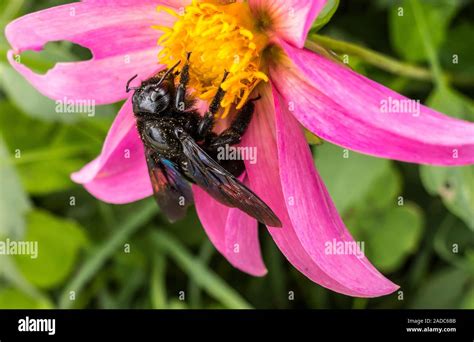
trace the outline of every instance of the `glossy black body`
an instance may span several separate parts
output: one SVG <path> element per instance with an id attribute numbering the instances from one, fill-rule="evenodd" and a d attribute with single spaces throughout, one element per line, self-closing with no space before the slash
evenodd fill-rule
<path id="1" fill-rule="evenodd" d="M 127 85 L 127 91 L 134 90 L 132 101 L 139 134 L 145 148 L 145 153 L 155 197 L 161 209 L 172 222 L 185 216 L 187 206 L 193 202 L 191 189 L 188 182 L 198 185 L 218 201 L 230 207 L 237 207 L 266 225 L 274 227 L 281 227 L 281 222 L 268 206 L 256 195 L 236 178 L 244 171 L 244 163 L 240 160 L 216 160 L 218 148 L 239 143 L 251 119 L 254 109 L 253 100 L 249 101 L 237 114 L 230 127 L 218 135 L 213 132 L 214 118 L 218 111 L 224 92 L 220 87 L 205 116 L 201 116 L 193 107 L 194 103 L 185 92 L 188 80 L 188 65 L 186 64 L 181 71 L 178 84 L 175 83 L 178 75 L 173 72 L 174 67 L 159 74 L 143 82 L 139 88 L 129 88 L 130 80 Z M 225 72 L 223 80 L 228 76 Z"/>

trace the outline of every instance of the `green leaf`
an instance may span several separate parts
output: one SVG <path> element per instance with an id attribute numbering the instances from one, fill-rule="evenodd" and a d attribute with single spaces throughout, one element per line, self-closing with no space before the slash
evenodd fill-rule
<path id="1" fill-rule="evenodd" d="M 199 285 L 208 292 L 208 294 L 218 300 L 228 308 L 234 308 L 232 309 L 243 308 L 247 309 L 252 307 L 234 289 L 230 287 L 210 269 L 199 260 L 193 257 L 184 246 L 171 236 L 163 231 L 155 230 L 151 236 L 152 240 L 158 247 L 169 255 L 186 273 L 190 277 Z"/>
<path id="2" fill-rule="evenodd" d="M 75 114 L 62 114 L 56 112 L 56 104 L 54 100 L 49 99 L 41 94 L 23 78 L 20 74 L 7 64 L 0 63 L 0 85 L 13 103 L 25 113 L 35 118 L 38 118 L 45 121 L 58 121 L 71 122 L 77 120 L 79 116 Z"/>
<path id="3" fill-rule="evenodd" d="M 172 224 L 167 223 L 175 236 L 181 241 L 185 242 L 189 246 L 197 246 L 202 243 L 203 239 L 208 239 L 203 229 L 194 229 L 190 230 L 189 227 L 199 227 L 200 223 L 196 210 L 193 208 L 189 208 L 186 217 L 179 221 Z"/>
<path id="4" fill-rule="evenodd" d="M 458 253 L 462 255 L 462 251 L 467 251 L 474 246 L 474 234 L 460 221 L 454 220 L 453 224 L 447 230 L 447 232 L 444 237 L 443 242 L 446 246 L 446 248 L 452 252 L 453 244 L 456 244 L 459 248 L 460 252 Z"/>
<path id="5" fill-rule="evenodd" d="M 5 309 L 52 309 L 53 307 L 52 303 L 48 300 L 39 300 L 31 297 L 16 289 L 12 288 L 4 288 L 0 290 L 0 308 Z"/>
<path id="6" fill-rule="evenodd" d="M 461 304 L 462 297 L 464 293 L 464 289 L 469 278 L 467 274 L 463 270 L 446 268 L 432 275 L 419 290 L 413 298 L 410 307 L 416 309 L 449 309 L 458 308 Z"/>
<path id="7" fill-rule="evenodd" d="M 473 101 L 461 93 L 460 93 L 453 89 L 445 87 L 435 88 L 428 98 L 426 102 L 427 105 L 437 110 L 454 117 L 465 120 L 474 120 L 474 101 Z"/>
<path id="8" fill-rule="evenodd" d="M 345 222 L 357 241 L 365 241 L 365 253 L 378 268 L 386 272 L 392 272 L 399 268 L 410 254 L 416 249 L 420 242 L 422 230 L 422 214 L 419 209 L 412 204 L 404 203 L 402 207 L 397 197 L 401 190 L 401 177 L 398 171 L 392 167 L 387 167 L 371 184 L 368 190 L 357 205 L 348 213 Z"/>
<path id="9" fill-rule="evenodd" d="M 263 242 L 264 245 L 263 250 L 265 253 L 264 257 L 268 270 L 267 283 L 270 287 L 266 287 L 264 283 L 263 285 L 266 294 L 271 297 L 275 307 L 280 309 L 288 307 L 289 304 L 287 300 L 287 282 L 288 274 L 284 268 L 283 255 L 269 236 L 266 236 Z"/>
<path id="10" fill-rule="evenodd" d="M 451 212 L 461 218 L 474 231 L 474 170 L 473 166 L 455 167 L 420 166 L 420 175 L 423 185 L 430 194 L 441 196 L 444 204 Z M 439 88 L 431 94 L 427 104 L 435 109 L 452 116 L 466 120 L 470 120 L 474 119 L 474 107 L 473 102 L 449 88 Z"/>
<path id="11" fill-rule="evenodd" d="M 30 117 L 20 112 L 17 108 L 5 101 L 0 101 L 0 125 L 4 128 L 3 132 L 5 140 L 11 151 L 16 151 L 19 158 L 10 158 L 14 164 L 21 178 L 23 185 L 28 192 L 35 195 L 42 195 L 67 189 L 75 185 L 70 178 L 70 174 L 79 169 L 99 153 L 103 136 L 98 137 L 91 142 L 91 136 L 96 137 L 88 128 L 86 120 L 73 126 L 64 124 L 47 123 Z M 10 119 L 15 116 L 15 120 Z"/>
<path id="12" fill-rule="evenodd" d="M 83 159 L 79 158 L 64 158 L 66 159 L 45 160 L 29 164 L 19 166 L 19 169 L 23 184 L 28 192 L 35 195 L 42 195 L 67 189 L 76 185 L 70 179 L 71 173 L 80 169 L 85 163 Z"/>
<path id="13" fill-rule="evenodd" d="M 190 308 L 202 308 L 202 294 L 200 286 L 191 278 L 188 283 L 189 303 Z M 206 238 L 204 238 L 199 249 L 198 257 L 204 265 L 207 265 L 215 252 L 215 249 L 211 242 Z"/>
<path id="14" fill-rule="evenodd" d="M 472 44 L 472 37 L 474 30 L 474 23 L 467 21 L 462 21 L 450 30 L 448 34 L 449 39 L 446 39 L 445 43 L 441 49 L 440 48 L 441 59 L 445 68 L 457 73 L 472 77 L 474 76 L 474 44 Z"/>
<path id="15" fill-rule="evenodd" d="M 398 54 L 405 59 L 414 62 L 424 61 L 428 59 L 423 46 L 423 39 L 419 33 L 414 14 L 410 5 L 410 0 L 395 1 L 389 13 L 389 25 L 391 42 L 393 47 Z M 434 49 L 438 50 L 445 40 L 448 27 L 452 19 L 462 5 L 462 1 L 442 0 L 431 0 L 429 1 L 421 1 L 420 5 L 425 16 L 425 19 L 430 30 L 431 39 Z"/>
<path id="16" fill-rule="evenodd" d="M 420 241 L 423 229 L 421 213 L 418 208 L 408 202 L 403 206 L 390 209 L 384 211 L 377 216 L 374 215 L 370 221 L 360 221 L 365 226 L 361 227 L 367 242 L 365 246 L 369 258 L 377 268 L 385 272 L 391 272 L 399 268 L 408 256 L 415 251 Z"/>
<path id="17" fill-rule="evenodd" d="M 13 150 L 20 150 L 22 155 L 23 155 L 26 150 L 36 149 L 49 144 L 51 138 L 51 133 L 54 128 L 54 124 L 50 123 L 45 123 L 40 120 L 29 117 L 20 111 L 17 107 L 6 101 L 0 101 L 0 124 L 2 128 L 2 134 L 7 145 Z"/>
<path id="18" fill-rule="evenodd" d="M 312 26 L 311 30 L 314 32 L 318 31 L 329 22 L 337 10 L 340 2 L 339 0 L 328 0 L 315 21 Z"/>
<path id="19" fill-rule="evenodd" d="M 58 63 L 77 62 L 81 60 L 75 56 L 70 50 L 74 44 L 69 41 L 59 41 L 55 42 L 49 42 L 43 47 L 41 51 L 36 51 L 28 50 L 21 53 L 20 59 L 22 64 L 23 64 L 33 71 L 39 74 L 45 74 Z M 88 49 L 82 48 L 88 51 Z"/>
<path id="20" fill-rule="evenodd" d="M 460 221 L 456 219 L 452 215 L 448 215 L 439 225 L 433 240 L 433 247 L 437 254 L 441 259 L 454 267 L 465 270 L 466 272 L 474 275 L 474 263 L 470 259 L 474 250 L 474 234 Z"/>
<path id="21" fill-rule="evenodd" d="M 421 180 L 424 186 L 430 194 L 441 196 L 444 204 L 451 212 L 460 218 L 474 231 L 474 170 L 473 166 L 453 167 L 421 166 L 420 171 Z"/>
<path id="22" fill-rule="evenodd" d="M 28 241 L 37 242 L 37 258 L 34 258 L 30 255 L 18 255 L 14 257 L 19 270 L 30 283 L 42 288 L 49 288 L 54 287 L 62 282 L 70 273 L 77 259 L 78 254 L 81 248 L 86 244 L 87 240 L 82 227 L 72 221 L 62 218 L 54 216 L 46 211 L 34 210 L 27 217 L 28 226 L 24 240 Z"/>
<path id="23" fill-rule="evenodd" d="M 169 309 L 176 310 L 183 310 L 188 309 L 188 308 L 185 302 L 181 301 L 177 299 L 173 298 L 172 300 L 171 298 L 169 305 Z"/>
<path id="24" fill-rule="evenodd" d="M 315 149 L 315 162 L 318 169 L 339 212 L 343 213 L 352 206 L 359 204 L 361 200 L 368 192 L 371 188 L 371 184 L 389 168 L 389 161 L 382 159 L 359 154 L 355 152 L 343 149 L 326 142 Z"/>
<path id="25" fill-rule="evenodd" d="M 10 162 L 10 155 L 1 135 L 0 136 L 0 221 L 0 236 L 7 236 L 11 238 L 17 238 L 23 235 L 25 223 L 25 215 L 30 209 L 30 203 L 28 197 L 23 188 L 16 170 Z"/>
<path id="26" fill-rule="evenodd" d="M 304 127 L 304 131 L 305 137 L 308 143 L 312 145 L 321 145 L 324 141 L 320 138 L 305 128 Z"/>
<path id="27" fill-rule="evenodd" d="M 153 268 L 150 281 L 151 283 L 151 297 L 152 307 L 155 309 L 164 309 L 167 307 L 166 288 L 165 280 L 166 272 L 166 260 L 164 256 L 160 254 L 156 254 L 156 256 L 153 261 Z"/>
<path id="28" fill-rule="evenodd" d="M 90 280 L 100 271 L 103 266 L 114 254 L 118 249 L 123 248 L 123 244 L 141 227 L 156 214 L 157 207 L 155 201 L 150 199 L 143 201 L 135 206 L 133 213 L 129 214 L 121 224 L 118 230 L 113 232 L 113 234 L 106 239 L 104 243 L 97 248 L 85 261 L 76 273 L 74 277 L 68 282 L 61 293 L 58 306 L 61 308 L 70 308 L 74 303 L 69 298 L 69 291 L 73 290 L 78 294 L 82 293 L 84 285 Z"/>
<path id="29" fill-rule="evenodd" d="M 365 241 L 365 253 L 377 268 L 386 272 L 392 272 L 399 268 L 410 254 L 415 251 L 420 242 L 423 229 L 422 220 L 422 213 L 417 207 L 410 203 L 406 203 L 402 206 L 387 206 L 383 208 L 372 207 L 370 206 L 356 208 L 351 214 L 346 221 L 348 227 L 357 241 Z"/>
<path id="30" fill-rule="evenodd" d="M 0 4 L 0 23 L 2 28 L 4 27 L 3 24 L 15 18 L 18 14 L 24 4 L 24 0 L 17 0 L 15 1 L 5 1 L 1 3 Z"/>
<path id="31" fill-rule="evenodd" d="M 474 286 L 471 286 L 469 290 L 467 292 L 465 296 L 462 301 L 461 308 L 462 309 L 466 309 L 473 310 L 474 308 Z"/>
<path id="32" fill-rule="evenodd" d="M 369 207 L 372 209 L 378 209 L 382 210 L 392 205 L 396 202 L 396 198 L 400 193 L 402 185 L 402 180 L 398 171 L 392 167 L 389 167 L 373 181 L 369 190 L 364 198 L 359 207 Z"/>
<path id="33" fill-rule="evenodd" d="M 69 112 L 65 113 L 61 112 L 62 109 L 58 107 L 59 102 L 53 100 L 46 97 L 40 93 L 20 74 L 9 65 L 5 63 L 0 63 L 0 88 L 5 92 L 12 103 L 26 114 L 32 117 L 48 122 L 59 122 L 70 123 L 77 122 L 80 118 L 89 119 L 96 116 L 111 115 L 115 113 L 115 106 L 111 105 L 103 106 L 97 106 L 92 102 L 86 102 L 92 106 L 92 109 L 85 108 L 81 113 L 77 112 Z M 86 110 L 93 110 L 93 112 L 87 113 Z"/>

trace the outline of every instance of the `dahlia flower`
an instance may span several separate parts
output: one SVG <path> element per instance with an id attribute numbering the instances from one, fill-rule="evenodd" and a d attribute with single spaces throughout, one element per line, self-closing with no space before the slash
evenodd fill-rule
<path id="1" fill-rule="evenodd" d="M 192 51 L 190 85 L 196 97 L 205 103 L 215 94 L 224 70 L 231 72 L 223 87 L 227 92 L 222 102 L 222 119 L 231 116 L 253 93 L 261 95 L 253 119 L 241 145 L 255 147 L 258 152 L 257 163 L 246 162 L 246 182 L 273 210 L 282 222 L 282 228 L 268 227 L 268 232 L 289 262 L 309 279 L 331 290 L 351 296 L 372 297 L 393 293 L 398 287 L 377 271 L 364 255 L 325 253 L 325 243 L 329 241 L 354 242 L 337 211 L 315 166 L 303 131 L 304 127 L 324 140 L 364 154 L 408 162 L 435 165 L 464 165 L 474 162 L 474 125 L 439 113 L 422 105 L 417 116 L 407 112 L 396 113 L 381 111 L 381 103 L 388 100 L 405 101 L 405 97 L 353 71 L 346 66 L 304 48 L 307 33 L 327 0 L 178 1 L 174 0 L 85 0 L 48 9 L 19 18 L 7 26 L 6 35 L 13 49 L 7 54 L 12 66 L 43 94 L 54 99 L 94 99 L 98 105 L 126 99 L 107 136 L 101 154 L 71 178 L 100 200 L 118 204 L 136 201 L 152 194 L 143 148 L 135 126 L 130 97 L 125 91 L 125 84 L 135 73 L 141 81 L 185 58 L 188 51 Z M 235 267 L 252 275 L 261 276 L 267 272 L 261 256 L 258 238 L 258 222 L 241 211 L 221 205 L 200 188 L 193 187 L 197 213 L 208 236 L 218 251 Z M 38 75 L 13 58 L 24 50 L 40 50 L 47 42 L 67 40 L 91 49 L 93 56 L 92 60 L 70 63 L 60 63 L 44 75 Z M 129 151 L 129 158 L 124 158 L 124 150 Z"/>

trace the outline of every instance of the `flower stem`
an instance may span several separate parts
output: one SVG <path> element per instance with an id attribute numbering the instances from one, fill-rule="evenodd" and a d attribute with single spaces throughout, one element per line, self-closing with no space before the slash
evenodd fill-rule
<path id="1" fill-rule="evenodd" d="M 246 300 L 241 297 L 239 293 L 232 288 L 203 263 L 203 261 L 193 256 L 181 243 L 168 233 L 162 230 L 160 231 L 156 230 L 151 232 L 150 236 L 151 240 L 157 248 L 165 253 L 198 285 L 227 308 L 238 309 L 251 309 L 252 307 Z"/>
<path id="2" fill-rule="evenodd" d="M 337 53 L 343 53 L 358 57 L 365 62 L 393 74 L 423 81 L 433 81 L 437 82 L 439 76 L 435 70 L 431 70 L 398 60 L 375 51 L 355 44 L 339 40 L 326 36 L 311 34 L 306 42 L 305 47 L 310 50 L 319 53 L 322 47 L 333 51 Z M 460 75 L 444 74 L 443 77 L 459 85 L 474 85 L 474 78 Z"/>
<path id="3" fill-rule="evenodd" d="M 414 0 L 409 2 L 412 8 L 413 13 L 418 30 L 423 42 L 424 48 L 428 58 L 431 68 L 432 73 L 435 83 L 438 88 L 443 88 L 447 87 L 447 83 L 445 78 L 443 74 L 441 66 L 437 56 L 437 53 L 433 45 L 431 34 L 427 24 L 425 18 L 423 11 L 418 1 L 419 0 Z"/>
<path id="4" fill-rule="evenodd" d="M 73 278 L 64 288 L 59 300 L 59 308 L 67 309 L 71 307 L 73 303 L 69 298 L 70 291 L 74 291 L 77 297 L 86 284 L 101 268 L 105 263 L 118 249 L 122 247 L 125 241 L 156 214 L 157 210 L 155 201 L 146 201 L 140 209 L 139 209 L 121 225 L 121 227 L 108 238 L 103 245 L 99 247 L 93 255 L 88 259 L 85 262 Z"/>
<path id="5" fill-rule="evenodd" d="M 200 285 L 195 282 L 195 280 L 191 277 L 188 285 L 188 289 L 190 301 L 191 308 L 198 309 L 202 307 L 202 302 L 201 304 L 202 298 Z M 207 265 L 215 251 L 213 246 L 207 238 L 202 244 L 199 251 L 198 258 L 204 265 Z"/>

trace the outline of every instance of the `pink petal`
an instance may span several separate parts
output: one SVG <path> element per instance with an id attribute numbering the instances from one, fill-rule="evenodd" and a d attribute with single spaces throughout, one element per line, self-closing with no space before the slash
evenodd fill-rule
<path id="1" fill-rule="evenodd" d="M 222 255 L 226 257 L 225 234 L 225 228 L 228 214 L 230 208 L 213 199 L 210 195 L 198 186 L 193 186 L 193 192 L 195 205 L 198 216 L 203 227 L 211 242 Z"/>
<path id="2" fill-rule="evenodd" d="M 255 16 L 263 21 L 269 17 L 271 22 L 269 29 L 273 31 L 277 36 L 298 47 L 303 47 L 309 30 L 313 22 L 328 0 L 314 0 L 310 1 L 306 0 L 249 0 L 249 4 Z"/>
<path id="3" fill-rule="evenodd" d="M 281 106 L 281 98 L 275 96 L 276 127 L 280 175 L 283 193 L 286 200 L 286 206 L 293 226 L 298 227 L 296 233 L 306 251 L 325 273 L 342 284 L 350 284 L 359 291 L 369 293 L 373 291 L 387 294 L 393 292 L 397 287 L 376 270 L 362 254 L 358 255 L 353 253 L 339 254 L 327 254 L 325 248 L 333 243 L 341 243 L 351 246 L 356 246 L 355 242 L 342 221 L 331 199 L 321 178 L 315 168 L 311 153 L 300 125 L 287 109 Z"/>
<path id="4" fill-rule="evenodd" d="M 304 49 L 296 49 L 282 41 L 282 46 L 294 64 L 287 63 L 273 64 L 270 73 L 276 87 L 283 96 L 285 105 L 291 109 L 294 116 L 307 128 L 320 137 L 331 142 L 359 152 L 381 157 L 416 163 L 442 165 L 466 165 L 474 162 L 474 124 L 449 117 L 420 104 L 418 117 L 415 112 L 384 112 L 384 105 L 408 99 L 403 96 L 354 72 L 348 68 Z"/>
<path id="5" fill-rule="evenodd" d="M 132 202 L 152 195 L 152 190 L 145 159 L 143 145 L 138 135 L 132 109 L 130 98 L 124 105 L 117 116 L 107 136 L 101 153 L 97 158 L 82 169 L 71 176 L 74 181 L 83 185 L 94 196 L 103 201 L 110 203 L 119 204 Z"/>
<path id="6" fill-rule="evenodd" d="M 145 5 L 145 4 L 157 6 L 161 4 L 161 5 L 165 5 L 169 7 L 178 8 L 181 6 L 185 6 L 190 3 L 191 0 L 82 0 L 82 2 L 95 4 L 106 5 L 115 5 L 120 6 L 135 5 Z"/>
<path id="7" fill-rule="evenodd" d="M 240 210 L 235 208 L 231 208 L 228 213 L 225 230 L 225 236 L 226 254 L 231 262 L 235 267 L 255 276 L 262 276 L 266 274 L 267 270 L 262 259 L 258 233 L 258 223 L 256 220 Z M 249 186 L 247 179 L 244 183 Z"/>
<path id="8" fill-rule="evenodd" d="M 291 264 L 310 279 L 319 284 L 334 291 L 353 296 L 368 297 L 380 296 L 394 291 L 397 287 L 377 273 L 370 265 L 363 262 L 356 264 L 348 256 L 332 257 L 324 254 L 323 248 L 319 258 L 313 258 L 314 249 L 306 246 L 307 239 L 300 241 L 300 234 L 303 238 L 309 226 L 308 222 L 299 222 L 296 226 L 288 214 L 285 198 L 281 185 L 279 169 L 286 167 L 279 162 L 275 126 L 275 114 L 273 98 L 269 88 L 265 87 L 258 91 L 264 97 L 256 103 L 256 112 L 249 129 L 244 138 L 244 144 L 257 147 L 258 157 L 256 164 L 247 163 L 246 167 L 248 176 L 253 189 L 274 211 L 283 223 L 283 228 L 269 228 L 270 233 L 279 248 Z M 306 182 L 310 185 L 317 180 L 310 171 L 305 171 L 309 178 L 300 176 L 301 170 L 293 170 L 292 176 L 301 180 L 302 184 Z M 332 232 L 339 226 L 337 220 L 341 220 L 337 217 L 332 217 L 335 221 L 323 226 L 327 231 Z M 304 198 L 313 200 L 316 205 L 327 205 L 328 198 L 319 196 L 312 198 Z M 296 150 L 292 157 L 296 159 L 302 158 L 306 161 L 308 151 Z M 300 198 L 308 195 L 305 190 L 295 189 L 302 193 L 293 193 L 295 198 Z M 346 261 L 356 268 L 347 274 L 347 266 L 343 265 Z M 314 215 L 306 210 L 307 219 L 314 224 Z M 296 145 L 299 146 L 301 138 L 296 130 Z M 360 278 L 361 274 L 367 275 L 372 283 Z M 315 245 L 320 238 L 311 236 Z M 335 270 L 328 270 L 328 265 L 334 266 Z M 296 128 L 290 122 L 291 132 Z M 282 170 L 283 174 L 288 176 L 287 170 Z M 281 139 L 282 132 L 277 133 Z M 307 165 L 310 170 L 314 167 Z"/>
<path id="9" fill-rule="evenodd" d="M 263 276 L 267 271 L 262 259 L 258 235 L 257 221 L 240 210 L 239 209 L 226 207 L 215 200 L 206 192 L 197 186 L 193 186 L 194 198 L 196 209 L 200 220 L 209 238 L 218 251 L 236 268 L 242 271 L 255 276 Z"/>
<path id="10" fill-rule="evenodd" d="M 111 103 L 125 98 L 125 84 L 133 75 L 148 76 L 157 66 L 157 55 L 159 48 L 156 44 L 161 32 L 150 27 L 153 25 L 171 26 L 175 18 L 167 13 L 157 11 L 156 6 L 163 1 L 115 1 L 96 0 L 64 5 L 29 14 L 14 21 L 6 27 L 6 37 L 14 49 L 7 54 L 11 65 L 43 94 L 54 99 L 62 99 L 66 97 L 71 100 L 92 99 L 98 104 Z M 14 55 L 27 50 L 40 51 L 47 42 L 67 40 L 88 48 L 93 52 L 93 58 L 88 61 L 68 63 L 59 63 L 44 75 L 36 74 L 22 64 L 15 61 Z M 172 4 L 180 3 L 175 0 Z"/>

